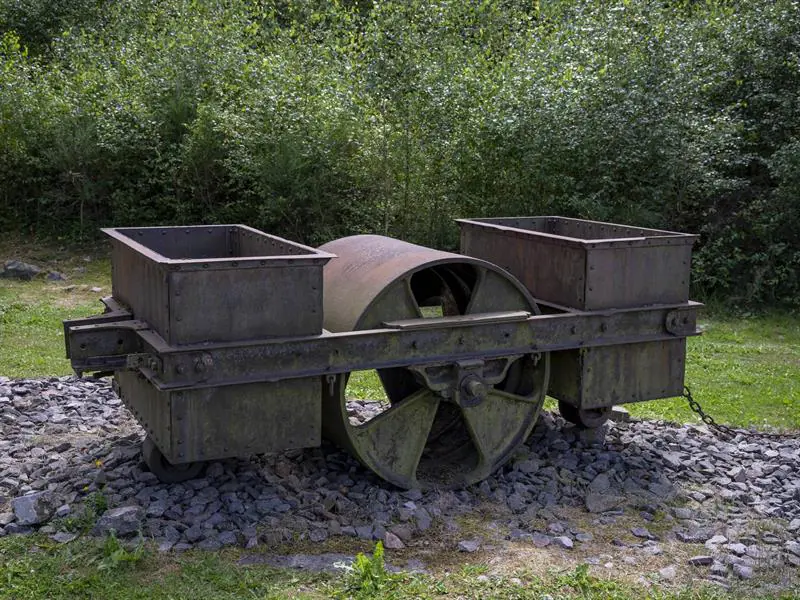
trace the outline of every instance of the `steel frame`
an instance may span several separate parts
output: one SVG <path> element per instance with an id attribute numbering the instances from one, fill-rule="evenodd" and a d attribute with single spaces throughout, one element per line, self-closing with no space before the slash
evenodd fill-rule
<path id="1" fill-rule="evenodd" d="M 110 297 L 102 299 L 108 311 L 101 315 L 64 322 L 67 355 L 76 373 L 127 370 L 140 371 L 158 391 L 174 391 L 340 374 L 352 371 L 455 363 L 467 360 L 671 340 L 697 335 L 697 311 L 702 305 L 695 302 L 598 311 L 565 310 L 557 313 L 534 315 L 523 311 L 487 313 L 476 316 L 411 319 L 384 323 L 384 328 L 340 333 L 323 332 L 319 335 L 269 338 L 240 342 L 170 345 L 145 322 L 134 319 L 130 311 Z"/>

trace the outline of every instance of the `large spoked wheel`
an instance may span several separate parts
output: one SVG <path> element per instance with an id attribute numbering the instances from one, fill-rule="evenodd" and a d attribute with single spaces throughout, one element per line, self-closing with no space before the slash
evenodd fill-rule
<path id="1" fill-rule="evenodd" d="M 158 448 L 152 439 L 148 436 L 144 440 L 142 444 L 142 455 L 145 463 L 151 472 L 163 483 L 178 483 L 190 480 L 198 477 L 204 469 L 206 463 L 202 462 L 194 462 L 183 464 L 175 465 L 169 462 Z"/>
<path id="2" fill-rule="evenodd" d="M 392 368 L 377 371 L 386 400 L 366 423 L 349 418 L 347 386 L 350 374 L 342 375 L 323 387 L 323 436 L 345 448 L 379 476 L 402 488 L 458 488 L 484 479 L 512 456 L 514 450 L 525 441 L 536 422 L 544 398 L 549 372 L 549 356 L 531 354 L 472 361 L 467 365 L 444 364 L 418 368 Z M 331 242 L 320 249 L 338 256 L 325 267 L 325 328 L 332 331 L 348 331 L 381 327 L 384 322 L 427 316 L 452 316 L 504 311 L 538 312 L 534 301 L 520 283 L 490 263 L 378 236 L 357 236 Z M 435 330 L 422 330 L 419 335 L 431 335 Z"/>
<path id="3" fill-rule="evenodd" d="M 583 429 L 592 429 L 600 427 L 608 421 L 612 412 L 612 407 L 605 407 L 589 409 L 581 409 L 569 403 L 559 400 L 559 411 L 562 417 L 569 422 Z"/>

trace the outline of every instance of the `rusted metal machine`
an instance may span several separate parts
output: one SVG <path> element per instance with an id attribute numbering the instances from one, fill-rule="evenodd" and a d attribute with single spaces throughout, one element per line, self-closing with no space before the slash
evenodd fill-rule
<path id="1" fill-rule="evenodd" d="M 112 241 L 113 292 L 102 315 L 64 322 L 67 353 L 76 372 L 113 374 L 116 391 L 147 432 L 142 454 L 150 469 L 163 481 L 180 481 L 197 476 L 207 460 L 319 445 L 324 437 L 345 448 L 377 474 L 399 487 L 463 486 L 483 479 L 505 462 L 532 431 L 546 394 L 557 399 L 562 416 L 581 427 L 596 427 L 607 419 L 612 405 L 680 395 L 683 388 L 687 336 L 696 335 L 697 304 L 688 300 L 692 235 L 557 217 L 460 220 L 462 254 L 444 252 L 385 237 L 365 235 L 340 239 L 314 249 L 240 225 L 106 229 Z M 385 392 L 365 423 L 350 415 L 348 387 L 362 371 L 375 371 Z"/>

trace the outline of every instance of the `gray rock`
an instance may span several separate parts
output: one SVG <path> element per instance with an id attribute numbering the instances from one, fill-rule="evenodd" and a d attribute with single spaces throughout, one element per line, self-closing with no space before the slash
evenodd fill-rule
<path id="1" fill-rule="evenodd" d="M 615 509 L 623 504 L 625 500 L 624 496 L 619 496 L 605 492 L 603 493 L 588 491 L 585 498 L 585 503 L 587 510 L 591 513 L 604 513 Z"/>
<path id="2" fill-rule="evenodd" d="M 235 532 L 231 531 L 223 531 L 217 536 L 217 540 L 219 541 L 222 546 L 230 546 L 238 544 L 238 537 Z"/>
<path id="3" fill-rule="evenodd" d="M 714 561 L 713 557 L 709 555 L 698 555 L 692 557 L 687 560 L 688 564 L 694 566 L 704 566 L 711 565 Z"/>
<path id="4" fill-rule="evenodd" d="M 704 545 L 708 548 L 712 550 L 716 549 L 718 545 L 727 543 L 728 539 L 723 535 L 714 535 L 709 539 L 704 542 Z"/>
<path id="5" fill-rule="evenodd" d="M 9 260 L 4 262 L 2 269 L 0 269 L 0 278 L 18 279 L 25 281 L 29 281 L 41 273 L 41 269 L 35 265 L 17 260 Z"/>
<path id="6" fill-rule="evenodd" d="M 690 530 L 679 530 L 675 531 L 676 538 L 682 542 L 687 543 L 703 543 L 712 537 L 712 533 L 706 529 L 694 529 Z"/>
<path id="7" fill-rule="evenodd" d="M 680 469 L 683 465 L 683 460 L 680 454 L 676 452 L 664 452 L 661 456 L 663 462 L 669 467 L 673 469 Z"/>
<path id="8" fill-rule="evenodd" d="M 197 548 L 204 550 L 214 551 L 222 548 L 223 546 L 222 542 L 217 538 L 207 538 L 197 543 Z"/>
<path id="9" fill-rule="evenodd" d="M 750 566 L 742 564 L 734 564 L 732 567 L 733 573 L 741 579 L 748 580 L 753 577 L 753 570 Z"/>
<path id="10" fill-rule="evenodd" d="M 356 536 L 361 539 L 369 540 L 373 540 L 373 527 L 370 525 L 363 525 L 361 526 L 356 526 L 355 529 Z"/>
<path id="11" fill-rule="evenodd" d="M 729 551 L 738 556 L 745 555 L 747 551 L 747 547 L 743 544 L 739 543 L 733 543 L 725 545 L 725 549 Z"/>
<path id="12" fill-rule="evenodd" d="M 323 528 L 316 528 L 311 530 L 309 534 L 309 538 L 312 542 L 317 543 L 323 542 L 328 539 L 329 535 L 328 531 Z M 372 536 L 372 531 L 370 531 L 370 536 Z"/>
<path id="13" fill-rule="evenodd" d="M 515 468 L 522 473 L 530 475 L 534 474 L 538 471 L 540 467 L 541 461 L 534 459 L 528 459 L 515 464 Z"/>
<path id="14" fill-rule="evenodd" d="M 64 544 L 72 541 L 78 537 L 78 535 L 74 533 L 67 532 L 58 532 L 50 536 L 50 539 L 60 544 Z"/>
<path id="15" fill-rule="evenodd" d="M 555 545 L 565 549 L 572 549 L 574 546 L 573 540 L 566 536 L 560 536 L 552 538 L 552 543 Z"/>
<path id="16" fill-rule="evenodd" d="M 48 492 L 37 492 L 35 493 L 15 498 L 11 501 L 13 511 L 19 525 L 35 525 L 43 523 L 50 519 L 54 510 L 52 495 Z"/>
<path id="17" fill-rule="evenodd" d="M 768 552 L 763 548 L 756 545 L 749 545 L 746 550 L 746 555 L 754 559 L 758 560 L 766 558 L 768 556 Z"/>
<path id="18" fill-rule="evenodd" d="M 458 551 L 463 552 L 472 553 L 477 551 L 480 547 L 480 541 L 476 539 L 471 540 L 463 540 L 458 543 Z"/>
<path id="19" fill-rule="evenodd" d="M 642 548 L 642 552 L 651 556 L 655 556 L 663 554 L 663 549 L 661 545 L 654 542 L 646 542 Z"/>
<path id="20" fill-rule="evenodd" d="M 634 536 L 642 539 L 651 540 L 657 540 L 658 538 L 651 533 L 647 528 L 643 527 L 632 527 L 631 532 Z"/>
<path id="21" fill-rule="evenodd" d="M 6 512 L 4 513 L 0 513 L 0 527 L 7 525 L 13 521 L 15 517 L 12 512 Z"/>
<path id="22" fill-rule="evenodd" d="M 395 534 L 388 530 L 384 535 L 383 540 L 383 544 L 386 549 L 397 550 L 405 548 L 405 545 L 401 539 Z"/>
<path id="23" fill-rule="evenodd" d="M 711 565 L 709 572 L 714 575 L 719 576 L 727 576 L 728 572 L 728 567 L 723 563 L 715 560 Z"/>
<path id="24" fill-rule="evenodd" d="M 658 571 L 659 576 L 662 580 L 669 581 L 675 578 L 677 574 L 677 569 L 674 565 L 670 565 L 663 568 Z"/>
<path id="25" fill-rule="evenodd" d="M 784 546 L 785 550 L 791 554 L 795 556 L 800 557 L 800 544 L 796 541 L 787 541 Z"/>
<path id="26" fill-rule="evenodd" d="M 589 486 L 588 491 L 596 493 L 604 493 L 609 491 L 611 487 L 611 481 L 607 473 L 600 473 L 593 479 Z"/>
<path id="27" fill-rule="evenodd" d="M 531 541 L 534 545 L 539 548 L 543 548 L 549 546 L 552 541 L 552 537 L 537 532 L 533 532 Z"/>
<path id="28" fill-rule="evenodd" d="M 125 506 L 107 510 L 98 520 L 92 531 L 93 535 L 103 536 L 113 530 L 117 536 L 128 536 L 137 533 L 142 527 L 145 516 L 145 510 L 139 506 Z"/>
<path id="29" fill-rule="evenodd" d="M 282 569 L 295 569 L 312 572 L 340 572 L 340 565 L 348 565 L 352 564 L 354 556 L 336 553 L 324 553 L 316 555 L 299 554 L 289 555 L 251 555 L 241 558 L 237 564 L 243 566 L 262 564 Z"/>
<path id="30" fill-rule="evenodd" d="M 694 512 L 690 509 L 683 507 L 674 507 L 672 510 L 672 514 L 678 519 L 685 520 L 692 519 L 694 516 Z"/>

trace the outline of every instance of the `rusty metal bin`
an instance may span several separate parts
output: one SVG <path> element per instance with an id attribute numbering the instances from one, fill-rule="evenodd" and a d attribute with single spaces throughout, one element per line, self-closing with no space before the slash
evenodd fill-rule
<path id="1" fill-rule="evenodd" d="M 691 254 L 696 235 L 561 217 L 542 216 L 460 220 L 462 253 L 489 261 L 507 270 L 521 281 L 537 300 L 552 305 L 550 310 L 575 311 L 623 309 L 658 304 L 688 303 Z M 686 350 L 685 337 L 674 340 L 647 342 L 551 353 L 551 376 L 548 395 L 581 409 L 594 409 L 624 403 L 676 396 L 682 392 Z"/>
<path id="2" fill-rule="evenodd" d="M 104 229 L 112 239 L 112 283 L 114 299 L 127 307 L 134 319 L 146 322 L 172 348 L 322 334 L 323 267 L 333 255 L 241 225 L 209 226 L 125 228 Z M 115 375 L 120 396 L 170 463 L 177 464 L 284 449 L 319 445 L 321 433 L 320 412 L 321 385 L 319 376 L 271 382 L 236 384 L 235 380 L 222 387 L 202 386 L 204 362 L 193 367 L 200 385 L 179 391 L 160 391 L 135 371 L 120 371 Z"/>
<path id="3" fill-rule="evenodd" d="M 482 258 L 503 267 L 521 280 L 536 298 L 553 304 L 584 310 L 635 307 L 651 304 L 668 304 L 688 301 L 691 248 L 697 236 L 687 234 L 577 219 L 545 216 L 535 217 L 461 220 L 461 253 Z"/>
<path id="4" fill-rule="evenodd" d="M 331 255 L 242 225 L 217 225 L 213 226 L 124 228 L 103 229 L 112 239 L 112 285 L 114 298 L 127 305 L 138 319 L 146 321 L 171 345 L 189 344 L 201 342 L 229 342 L 277 336 L 313 335 L 322 332 L 322 270 Z"/>

